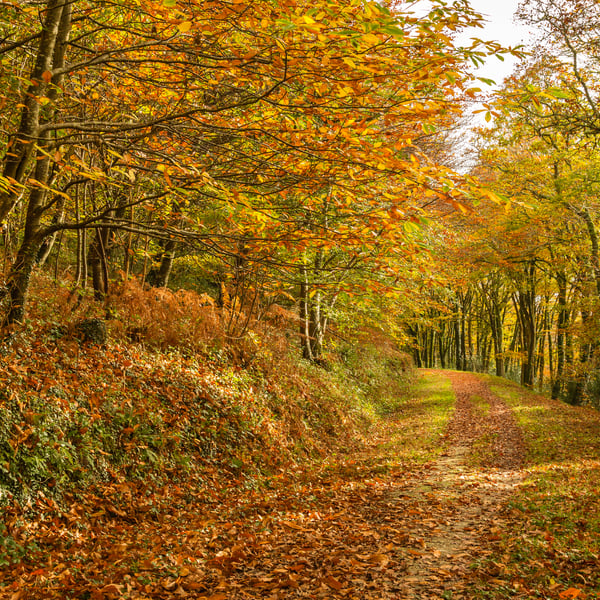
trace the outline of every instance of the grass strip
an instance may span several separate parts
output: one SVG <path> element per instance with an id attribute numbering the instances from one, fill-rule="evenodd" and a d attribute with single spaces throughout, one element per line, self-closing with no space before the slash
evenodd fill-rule
<path id="1" fill-rule="evenodd" d="M 509 381 L 488 377 L 492 391 L 510 405 L 523 432 L 527 453 L 527 478 L 508 508 L 506 525 L 495 557 L 487 563 L 485 578 L 511 581 L 510 589 L 498 586 L 481 591 L 481 598 L 600 598 L 600 413 L 592 409 L 570 406 L 527 391 Z"/>

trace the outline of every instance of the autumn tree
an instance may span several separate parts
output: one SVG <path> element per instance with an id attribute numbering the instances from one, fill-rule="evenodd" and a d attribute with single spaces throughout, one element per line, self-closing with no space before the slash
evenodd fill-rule
<path id="1" fill-rule="evenodd" d="M 2 130 L 7 150 L 2 159 L 0 214 L 11 237 L 19 246 L 7 275 L 7 323 L 23 319 L 29 277 L 37 261 L 47 256 L 56 232 L 76 233 L 77 280 L 84 282 L 90 271 L 98 298 L 105 294 L 119 253 L 125 273 L 133 272 L 135 255 L 144 255 L 144 271 L 153 283 L 164 285 L 175 248 L 193 247 L 249 265 L 258 260 L 295 269 L 305 303 L 305 313 L 311 316 L 308 338 L 320 339 L 324 315 L 341 288 L 340 274 L 351 272 L 361 257 L 376 258 L 378 249 L 401 243 L 407 235 L 403 225 L 419 218 L 432 202 L 457 203 L 457 177 L 428 159 L 419 141 L 460 110 L 459 98 L 468 91 L 470 76 L 464 73 L 465 61 L 499 49 L 476 41 L 471 48 L 454 47 L 450 37 L 479 18 L 465 5 L 448 6 L 440 2 L 424 17 L 387 9 L 376 3 L 322 3 L 310 8 L 292 1 L 274 8 L 270 3 L 178 2 L 56 2 L 3 4 L 2 64 L 23 77 L 6 76 Z M 146 264 L 150 252 L 155 265 Z"/>

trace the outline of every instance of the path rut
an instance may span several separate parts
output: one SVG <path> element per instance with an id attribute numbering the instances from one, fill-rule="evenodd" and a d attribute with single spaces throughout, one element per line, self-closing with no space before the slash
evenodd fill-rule
<path id="1" fill-rule="evenodd" d="M 449 598 L 456 599 L 469 598 L 470 566 L 488 553 L 484 543 L 497 539 L 500 529 L 500 512 L 522 479 L 521 467 L 523 462 L 524 448 L 521 433 L 508 406 L 491 391 L 486 383 L 469 373 L 448 373 L 456 395 L 456 410 L 448 429 L 448 449 L 423 475 L 422 481 L 412 491 L 399 493 L 400 498 L 408 503 L 407 510 L 431 510 L 431 520 L 440 523 L 439 527 L 423 536 L 423 554 L 416 556 L 408 568 L 405 580 L 404 598 Z"/>

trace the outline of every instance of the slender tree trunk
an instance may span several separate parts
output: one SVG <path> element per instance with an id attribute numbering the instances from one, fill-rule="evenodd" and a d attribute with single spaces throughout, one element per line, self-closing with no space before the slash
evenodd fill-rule
<path id="1" fill-rule="evenodd" d="M 444 323 L 437 337 L 438 343 L 438 352 L 440 360 L 440 365 L 442 369 L 446 369 L 446 358 L 447 348 L 444 343 L 444 339 L 446 330 L 446 326 Z"/>
<path id="2" fill-rule="evenodd" d="M 513 336 L 510 343 L 508 356 L 506 357 L 505 364 L 505 373 L 510 371 L 511 367 L 512 357 L 517 347 L 520 337 L 520 325 L 519 320 L 517 320 L 513 331 Z"/>
<path id="3" fill-rule="evenodd" d="M 565 271 L 561 271 L 556 274 L 556 278 L 558 289 L 558 314 L 556 340 L 556 353 L 557 357 L 556 372 L 553 382 L 551 393 L 552 399 L 558 399 L 562 391 L 564 380 L 564 371 L 566 354 L 565 341 L 566 332 L 569 325 L 569 312 L 567 306 L 567 279 Z"/>
<path id="4" fill-rule="evenodd" d="M 41 32 L 40 42 L 34 67 L 28 78 L 31 83 L 21 102 L 22 109 L 20 123 L 16 133 L 10 137 L 6 150 L 4 170 L 2 174 L 5 179 L 14 181 L 15 185 L 0 194 L 0 222 L 4 222 L 21 196 L 24 184 L 31 168 L 36 168 L 33 164 L 36 145 L 33 141 L 38 141 L 42 105 L 40 98 L 46 97 L 52 101 L 56 96 L 56 86 L 61 83 L 58 77 L 53 77 L 50 86 L 44 74 L 50 72 L 55 68 L 63 66 L 63 62 L 66 42 L 70 31 L 71 3 L 63 0 L 49 0 L 46 4 L 45 17 Z M 42 185 L 47 182 L 42 180 Z"/>
<path id="5" fill-rule="evenodd" d="M 300 283 L 299 296 L 300 300 L 299 305 L 300 329 L 300 337 L 302 353 L 303 358 L 313 361 L 312 348 L 310 341 L 310 313 L 308 275 L 306 266 L 303 266 L 302 271 L 303 278 Z"/>
<path id="6" fill-rule="evenodd" d="M 574 377 L 569 383 L 568 389 L 567 402 L 574 406 L 580 406 L 583 402 L 585 391 L 589 377 L 587 366 L 592 354 L 592 344 L 588 342 L 583 342 L 580 344 L 579 357 L 579 368 Z M 591 315 L 589 311 L 582 311 L 581 313 L 584 330 L 588 327 Z"/>
<path id="7" fill-rule="evenodd" d="M 48 258 L 52 250 L 59 232 L 55 232 L 44 239 L 38 252 L 36 259 L 36 261 L 39 266 L 43 266 Z M 52 221 L 52 225 L 57 225 L 63 222 L 65 198 L 61 196 L 56 208 L 56 211 Z"/>
<path id="8" fill-rule="evenodd" d="M 462 346 L 461 341 L 459 316 L 458 313 L 454 321 L 455 353 L 455 362 L 457 370 L 462 370 L 463 361 L 461 351 Z"/>
<path id="9" fill-rule="evenodd" d="M 8 280 L 9 309 L 5 317 L 4 324 L 8 324 L 20 323 L 23 321 L 30 280 L 42 240 L 41 235 L 32 233 L 25 238 L 19 249 Z"/>
<path id="10" fill-rule="evenodd" d="M 109 227 L 96 228 L 94 237 L 88 252 L 88 263 L 91 274 L 95 300 L 103 300 L 108 292 L 109 281 L 108 280 L 107 250 L 109 235 Z"/>
<path id="11" fill-rule="evenodd" d="M 535 264 L 532 262 L 526 266 L 523 280 L 520 284 L 520 288 L 513 297 L 513 300 L 520 325 L 522 348 L 521 383 L 527 387 L 533 387 L 535 376 L 535 362 L 537 343 L 536 310 L 535 273 Z"/>
<path id="12" fill-rule="evenodd" d="M 412 343 L 413 349 L 413 357 L 415 364 L 417 368 L 422 368 L 423 364 L 420 345 L 419 334 L 419 327 L 417 323 L 413 326 L 409 325 L 407 328 L 409 334 L 413 341 Z"/>
<path id="13" fill-rule="evenodd" d="M 47 230 L 42 223 L 42 216 L 49 207 L 45 205 L 50 174 L 50 158 L 47 149 L 51 135 L 47 132 L 40 134 L 39 129 L 41 116 L 39 98 L 45 96 L 52 103 L 56 101 L 63 82 L 63 75 L 52 75 L 49 87 L 44 74 L 64 66 L 66 47 L 71 27 L 72 3 L 57 0 L 47 2 L 46 18 L 42 32 L 36 63 L 31 78 L 32 84 L 23 102 L 21 122 L 17 135 L 9 142 L 9 157 L 6 162 L 3 175 L 12 179 L 19 184 L 24 181 L 31 160 L 35 155 L 34 176 L 37 185 L 31 189 L 27 206 L 23 239 L 8 278 L 9 307 L 3 323 L 10 324 L 22 322 L 25 312 L 25 306 L 31 275 L 43 241 L 52 230 Z M 21 192 L 13 189 L 0 195 L 0 222 L 6 218 L 20 197 Z M 34 137 L 37 144 L 32 143 Z"/>
<path id="14" fill-rule="evenodd" d="M 158 255 L 154 258 L 158 262 L 158 266 L 154 266 L 150 269 L 146 278 L 146 282 L 153 287 L 167 287 L 175 257 L 175 252 L 177 244 L 176 240 L 167 240 L 162 243 L 162 248 Z"/>

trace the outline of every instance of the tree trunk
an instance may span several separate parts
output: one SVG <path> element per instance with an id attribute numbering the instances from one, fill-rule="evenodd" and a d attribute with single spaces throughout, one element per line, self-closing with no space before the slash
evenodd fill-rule
<path id="1" fill-rule="evenodd" d="M 458 314 L 454 322 L 455 346 L 455 362 L 457 370 L 462 370 L 462 365 L 463 363 L 461 351 L 462 346 L 461 341 L 460 328 L 460 324 Z"/>
<path id="2" fill-rule="evenodd" d="M 94 237 L 88 252 L 88 263 L 91 274 L 95 300 L 102 301 L 107 295 L 109 286 L 108 275 L 107 251 L 109 236 L 109 227 L 96 228 Z"/>
<path id="3" fill-rule="evenodd" d="M 35 141 L 42 145 L 38 139 L 42 104 L 39 99 L 45 97 L 52 100 L 56 97 L 58 86 L 62 80 L 61 76 L 53 77 L 50 83 L 45 78 L 44 74 L 63 66 L 66 42 L 70 31 L 72 3 L 61 0 L 49 0 L 46 4 L 45 19 L 42 27 L 39 46 L 34 66 L 28 78 L 31 83 L 23 98 L 20 123 L 17 132 L 11 136 L 6 149 L 4 170 L 2 174 L 5 179 L 14 181 L 15 185 L 0 194 L 0 222 L 4 222 L 21 197 L 23 186 L 31 169 L 36 167 L 33 160 L 36 149 Z M 41 152 L 40 157 L 46 156 Z M 46 181 L 39 182 L 44 185 Z"/>
<path id="4" fill-rule="evenodd" d="M 309 294 L 308 276 L 306 266 L 303 266 L 302 271 L 303 278 L 299 287 L 299 306 L 300 328 L 300 340 L 303 358 L 313 361 L 311 342 L 310 344 L 310 317 Z"/>
<path id="5" fill-rule="evenodd" d="M 567 277 L 565 271 L 561 271 L 556 274 L 556 278 L 558 289 L 558 312 L 556 342 L 556 354 L 557 358 L 556 367 L 556 373 L 552 386 L 551 395 L 553 399 L 559 399 L 564 383 L 564 370 L 566 359 L 566 333 L 569 326 L 569 312 L 567 306 Z"/>
<path id="6" fill-rule="evenodd" d="M 447 349 L 444 343 L 444 340 L 446 328 L 445 324 L 443 324 L 437 338 L 438 340 L 438 350 L 440 361 L 440 365 L 442 369 L 446 369 L 446 355 Z"/>
<path id="7" fill-rule="evenodd" d="M 535 378 L 535 362 L 537 343 L 536 310 L 535 275 L 535 263 L 531 262 L 525 267 L 524 277 L 519 285 L 519 289 L 513 297 L 515 308 L 520 326 L 521 336 L 521 350 L 522 354 L 521 375 L 521 384 L 527 387 L 533 387 Z"/>
<path id="8" fill-rule="evenodd" d="M 36 260 L 41 244 L 42 238 L 39 232 L 27 234 L 18 251 L 16 258 L 9 275 L 7 284 L 9 300 L 9 308 L 4 320 L 4 325 L 22 323 L 25 313 L 25 309 L 30 280 Z"/>
<path id="9" fill-rule="evenodd" d="M 44 73 L 63 67 L 67 43 L 71 27 L 72 3 L 58 0 L 47 2 L 46 18 L 42 31 L 36 63 L 30 78 L 32 83 L 24 99 L 20 126 L 16 135 L 9 143 L 8 151 L 10 155 L 5 164 L 3 175 L 13 179 L 19 184 L 24 181 L 31 160 L 35 155 L 34 176 L 37 185 L 31 189 L 28 201 L 22 242 L 8 277 L 9 304 L 4 324 L 22 323 L 25 312 L 25 306 L 31 275 L 43 241 L 52 231 L 43 227 L 41 220 L 44 213 L 50 207 L 45 205 L 50 174 L 50 162 L 49 153 L 46 149 L 50 141 L 50 133 L 39 134 L 40 118 L 40 108 L 39 97 L 45 96 L 51 103 L 55 101 L 63 81 L 63 75 L 53 75 L 48 86 Z M 9 190 L 0 196 L 0 222 L 6 218 L 20 197 L 21 192 Z M 36 144 L 32 143 L 32 138 L 36 138 Z"/>
<path id="10" fill-rule="evenodd" d="M 175 256 L 175 251 L 177 244 L 175 240 L 167 240 L 162 243 L 162 248 L 158 255 L 154 258 L 159 265 L 151 267 L 146 278 L 146 282 L 153 287 L 167 287 Z"/>
<path id="11" fill-rule="evenodd" d="M 39 266 L 43 266 L 48 258 L 52 250 L 58 235 L 58 231 L 56 231 L 45 238 L 42 243 L 37 255 L 36 261 Z M 63 222 L 65 198 L 61 196 L 57 204 L 56 210 L 52 222 L 53 225 L 58 225 Z"/>

